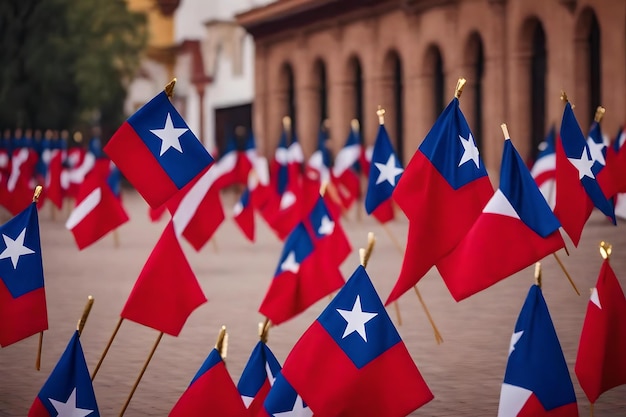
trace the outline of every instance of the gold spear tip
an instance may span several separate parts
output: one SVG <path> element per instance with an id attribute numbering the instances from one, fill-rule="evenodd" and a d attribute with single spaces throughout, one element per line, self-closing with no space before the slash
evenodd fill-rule
<path id="1" fill-rule="evenodd" d="M 502 122 L 501 127 L 505 140 L 510 140 L 510 137 L 508 129 L 506 124 Z"/>
<path id="2" fill-rule="evenodd" d="M 43 188 L 41 185 L 37 185 L 35 188 L 32 201 L 35 202 L 37 202 L 42 192 Z"/>
<path id="3" fill-rule="evenodd" d="M 79 334 L 80 335 L 81 335 L 93 305 L 94 301 L 94 296 L 90 295 L 89 294 L 87 302 L 83 311 L 83 313 L 77 324 L 77 330 Z"/>
<path id="4" fill-rule="evenodd" d="M 561 92 L 560 99 L 565 103 L 569 102 L 568 101 L 568 98 L 566 92 L 563 90 L 561 90 Z"/>
<path id="5" fill-rule="evenodd" d="M 598 106 L 594 117 L 594 121 L 598 123 L 600 123 L 606 111 L 606 110 L 604 107 L 600 106 Z"/>
<path id="6" fill-rule="evenodd" d="M 610 257 L 612 250 L 612 245 L 607 242 L 602 241 L 600 244 L 600 253 L 603 259 L 608 260 Z"/>
<path id="7" fill-rule="evenodd" d="M 221 355 L 222 359 L 226 359 L 227 354 L 228 336 L 226 330 L 226 326 L 222 325 L 220 329 L 215 347 Z"/>
<path id="8" fill-rule="evenodd" d="M 322 126 L 325 130 L 329 130 L 330 126 L 330 120 L 327 118 L 322 121 Z"/>
<path id="9" fill-rule="evenodd" d="M 289 116 L 285 116 L 282 118 L 282 122 L 284 130 L 289 130 L 291 126 L 291 119 Z"/>
<path id="10" fill-rule="evenodd" d="M 466 83 L 466 79 L 461 77 L 461 78 L 458 79 L 456 87 L 454 97 L 458 99 L 460 99 L 464 87 Z"/>
<path id="11" fill-rule="evenodd" d="M 534 274 L 535 284 L 539 287 L 541 288 L 542 284 L 542 278 L 541 263 L 539 262 L 538 261 L 535 265 L 535 270 Z"/>
<path id="12" fill-rule="evenodd" d="M 174 93 L 174 88 L 177 80 L 178 79 L 174 78 L 164 87 L 164 90 L 166 94 L 169 98 L 172 98 Z"/>
<path id="13" fill-rule="evenodd" d="M 380 126 L 381 125 L 384 125 L 384 121 L 385 109 L 380 105 L 379 104 L 376 113 L 378 117 Z"/>
<path id="14" fill-rule="evenodd" d="M 266 344 L 268 340 L 269 327 L 270 328 L 271 327 L 271 323 L 269 319 L 270 318 L 266 318 L 264 322 L 259 322 L 259 335 L 261 342 Z"/>
<path id="15" fill-rule="evenodd" d="M 366 250 L 363 248 L 359 248 L 359 254 L 360 264 L 361 266 L 366 267 L 367 263 L 366 258 Z"/>
<path id="16" fill-rule="evenodd" d="M 357 130 L 358 132 L 360 128 L 360 124 L 358 120 L 356 119 L 352 119 L 350 123 L 351 125 L 351 129 L 356 132 Z"/>

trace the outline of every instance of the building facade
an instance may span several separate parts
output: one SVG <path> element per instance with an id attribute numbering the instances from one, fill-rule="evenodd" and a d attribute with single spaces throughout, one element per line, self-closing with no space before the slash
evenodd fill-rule
<path id="1" fill-rule="evenodd" d="M 566 92 L 584 132 L 588 129 L 598 104 L 607 108 L 602 125 L 605 133 L 613 137 L 626 116 L 626 1 L 604 0 L 281 0 L 238 14 L 238 21 L 255 38 L 255 88 L 253 122 L 260 149 L 268 155 L 272 153 L 280 136 L 282 116 L 288 115 L 294 119 L 295 132 L 302 143 L 306 156 L 314 151 L 320 121 L 329 119 L 332 147 L 335 152 L 343 145 L 352 117 L 360 121 L 365 143 L 374 143 L 378 122 L 376 111 L 379 104 L 386 110 L 385 124 L 396 149 L 406 164 L 442 110 L 453 97 L 458 78 L 464 77 L 467 81 L 460 100 L 462 109 L 474 134 L 493 182 L 499 169 L 503 140 L 500 124 L 506 123 L 515 145 L 522 156 L 530 159 L 551 125 L 559 126 L 563 108 L 560 91 Z"/>

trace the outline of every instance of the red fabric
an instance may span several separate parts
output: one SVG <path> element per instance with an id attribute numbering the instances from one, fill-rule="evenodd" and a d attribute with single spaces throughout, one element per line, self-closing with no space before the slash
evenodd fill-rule
<path id="1" fill-rule="evenodd" d="M 6 208 L 12 215 L 16 215 L 25 209 L 32 201 L 34 191 L 34 187 L 32 182 L 34 178 L 35 168 L 38 156 L 34 150 L 24 148 L 15 151 L 11 160 L 9 174 L 6 180 L 5 186 L 0 189 L 0 204 Z"/>
<path id="2" fill-rule="evenodd" d="M 234 220 L 248 240 L 254 243 L 255 239 L 254 209 L 251 204 L 246 204 L 248 205 L 242 207 L 241 211 L 233 217 Z"/>
<path id="3" fill-rule="evenodd" d="M 517 417 L 571 417 L 578 416 L 578 405 L 574 403 L 567 404 L 548 411 L 545 409 L 535 394 L 531 394 L 527 401 L 517 415 Z"/>
<path id="4" fill-rule="evenodd" d="M 112 159 L 128 180 L 137 190 L 151 207 L 159 207 L 175 194 L 179 189 L 155 159 L 150 151 L 127 121 L 120 126 L 104 148 L 108 156 Z"/>
<path id="5" fill-rule="evenodd" d="M 137 280 L 121 313 L 121 317 L 144 325 L 177 337 L 189 315 L 199 306 L 207 301 L 175 234 L 172 221 L 167 226 L 145 264 Z"/>
<path id="6" fill-rule="evenodd" d="M 579 172 L 568 160 L 563 148 L 562 139 L 559 134 L 556 141 L 556 204 L 554 209 L 554 213 L 560 222 L 562 227 L 568 235 L 576 247 L 578 245 L 584 226 L 590 216 L 594 206 L 592 201 L 585 190 L 579 178 Z"/>
<path id="7" fill-rule="evenodd" d="M 316 417 L 351 417 L 374 416 L 396 417 L 408 415 L 414 410 L 433 399 L 433 395 L 424 381 L 403 342 L 397 343 L 359 370 L 318 321 L 315 321 L 296 344 L 287 358 L 281 372 L 288 381 L 314 412 Z"/>
<path id="8" fill-rule="evenodd" d="M 63 169 L 63 153 L 59 150 L 54 150 L 50 162 L 48 170 L 47 187 L 46 197 L 59 209 L 61 209 L 63 205 L 63 199 L 65 194 L 61 184 L 61 176 Z"/>
<path id="9" fill-rule="evenodd" d="M 45 291 L 44 287 L 31 291 L 17 298 L 13 298 L 2 280 L 0 280 L 0 323 L 0 346 L 5 347 L 37 333 L 48 329 L 48 323 Z"/>
<path id="10" fill-rule="evenodd" d="M 518 219 L 498 214 L 483 213 L 454 250 L 441 260 L 437 262 L 437 267 L 450 292 L 456 301 L 460 301 L 495 284 L 505 278 L 540 260 L 544 257 L 564 247 L 564 242 L 558 230 L 554 232 L 544 239 Z M 493 255 L 495 241 L 498 247 L 507 249 L 498 251 L 497 257 Z"/>
<path id="11" fill-rule="evenodd" d="M 118 200 L 108 185 L 105 172 L 100 172 L 96 170 L 88 174 L 78 191 L 75 208 L 68 219 L 66 226 L 72 232 L 79 250 L 84 249 L 129 220 L 128 216 L 120 200 Z"/>
<path id="12" fill-rule="evenodd" d="M 220 417 L 249 417 L 250 415 L 243 402 L 222 360 L 195 379 L 179 399 L 169 414 L 169 417 L 219 416 Z"/>
<path id="13" fill-rule="evenodd" d="M 618 280 L 608 261 L 605 259 L 599 274 L 595 290 L 600 306 L 590 300 L 588 304 L 579 344 L 575 367 L 575 372 L 581 386 L 590 402 L 595 403 L 599 396 L 612 388 L 626 383 L 626 299 Z"/>
<path id="14" fill-rule="evenodd" d="M 40 397 L 36 397 L 28 413 L 28 417 L 52 417 L 48 412 L 47 410 L 39 398 Z"/>

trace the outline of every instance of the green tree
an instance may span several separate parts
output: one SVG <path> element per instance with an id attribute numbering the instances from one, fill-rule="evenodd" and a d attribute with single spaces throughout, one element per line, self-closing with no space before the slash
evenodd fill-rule
<path id="1" fill-rule="evenodd" d="M 144 15 L 129 12 L 124 0 L 3 0 L 0 5 L 0 126 L 7 127 L 70 128 L 85 127 L 97 123 L 107 130 L 115 129 L 124 120 L 123 107 L 127 87 L 139 64 L 147 37 Z"/>

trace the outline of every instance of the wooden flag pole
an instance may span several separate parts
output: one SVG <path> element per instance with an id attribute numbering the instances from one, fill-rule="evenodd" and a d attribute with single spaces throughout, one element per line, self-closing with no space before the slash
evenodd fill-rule
<path id="1" fill-rule="evenodd" d="M 98 362 L 91 376 L 91 380 L 93 381 L 102 363 L 108 352 L 108 351 L 112 344 L 115 337 L 119 330 L 124 319 L 120 317 L 116 326 Z"/>
<path id="2" fill-rule="evenodd" d="M 443 339 L 421 295 L 416 285 L 414 285 L 414 290 L 419 301 L 430 323 L 434 333 L 437 344 L 443 343 Z M 386 224 L 381 224 L 381 225 L 388 235 L 400 253 L 404 255 L 404 250 L 401 244 L 398 240 L 393 234 Z M 396 309 L 398 309 L 397 302 L 393 301 L 396 305 Z M 399 325 L 401 322 L 399 319 Z"/>
<path id="3" fill-rule="evenodd" d="M 39 371 L 41 366 L 41 361 L 43 342 L 43 330 L 39 334 L 38 347 L 35 366 L 35 370 Z M 38 184 L 35 188 L 32 200 L 32 202 L 37 203 L 43 189 L 43 187 Z"/>
<path id="4" fill-rule="evenodd" d="M 554 251 L 553 255 L 562 270 L 566 276 L 577 295 L 580 296 L 580 293 L 576 286 L 567 270 L 566 271 L 565 267 L 556 253 Z"/>
<path id="5" fill-rule="evenodd" d="M 79 336 L 81 335 L 94 302 L 94 300 L 93 296 L 89 295 L 87 303 L 84 308 L 83 313 L 77 324 L 77 330 L 79 334 Z"/>
<path id="6" fill-rule="evenodd" d="M 158 336 L 142 369 L 134 384 L 130 393 L 118 417 L 122 417 L 124 414 L 140 381 L 144 374 L 159 344 L 164 333 L 160 332 Z"/>
<path id="7" fill-rule="evenodd" d="M 113 237 L 114 247 L 117 248 L 120 246 L 120 242 L 118 230 L 117 228 L 113 230 Z"/>
<path id="8" fill-rule="evenodd" d="M 540 262 L 536 262 L 535 265 L 535 270 L 534 274 L 535 284 L 536 285 L 540 288 L 542 287 L 542 277 L 541 264 Z"/>
<path id="9" fill-rule="evenodd" d="M 271 323 L 269 318 L 266 317 L 264 321 L 265 322 L 259 322 L 259 329 L 258 327 L 260 341 L 265 344 L 267 343 L 268 339 L 269 328 L 271 327 Z"/>

